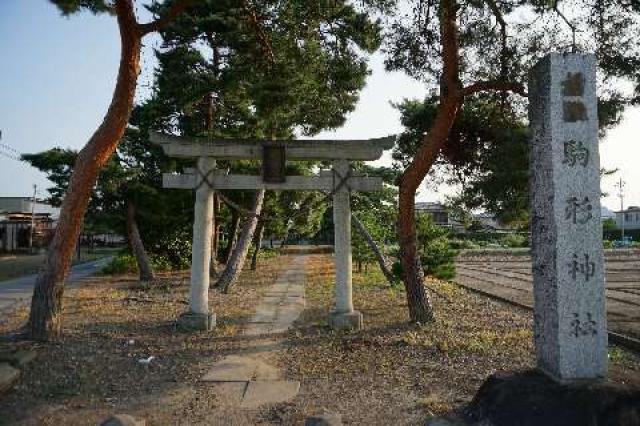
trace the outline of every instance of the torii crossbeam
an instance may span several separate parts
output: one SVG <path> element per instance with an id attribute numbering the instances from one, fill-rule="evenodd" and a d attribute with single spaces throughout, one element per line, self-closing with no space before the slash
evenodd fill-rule
<path id="1" fill-rule="evenodd" d="M 197 168 L 184 174 L 164 173 L 163 178 L 163 188 L 195 189 L 196 193 L 189 306 L 189 312 L 183 316 L 191 327 L 209 330 L 215 325 L 215 314 L 209 311 L 208 298 L 213 206 L 213 190 L 254 190 L 265 189 L 278 191 L 289 190 L 320 190 L 332 193 L 334 225 L 334 257 L 336 274 L 335 297 L 335 309 L 330 313 L 329 322 L 335 328 L 345 328 L 358 329 L 362 327 L 362 314 L 354 309 L 352 298 L 352 269 L 350 191 L 376 191 L 382 189 L 383 183 L 382 178 L 351 174 L 349 161 L 370 161 L 380 158 L 384 150 L 392 148 L 395 142 L 395 136 L 375 139 L 356 140 L 229 140 L 179 137 L 152 132 L 149 139 L 154 143 L 159 144 L 168 156 L 184 158 L 197 158 Z M 263 161 L 263 172 L 261 176 L 239 175 L 229 175 L 224 171 L 215 169 L 215 159 L 250 159 Z M 284 176 L 284 164 L 286 160 L 331 160 L 332 171 L 322 171 L 316 176 Z"/>

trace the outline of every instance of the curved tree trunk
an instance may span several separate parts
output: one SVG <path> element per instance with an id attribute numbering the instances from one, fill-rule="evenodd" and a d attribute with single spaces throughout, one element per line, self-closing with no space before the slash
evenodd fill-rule
<path id="1" fill-rule="evenodd" d="M 216 221 L 217 205 L 217 198 L 214 192 L 213 201 L 212 227 L 211 244 L 210 267 L 209 273 L 211 277 L 216 277 L 218 274 L 217 266 L 218 244 L 218 229 Z"/>
<path id="2" fill-rule="evenodd" d="M 209 275 L 214 278 L 218 274 L 217 267 L 217 229 L 216 222 L 217 206 L 218 202 L 216 192 L 213 196 L 212 221 L 211 249 Z M 206 104 L 206 110 L 204 128 L 210 138 L 213 134 L 214 114 L 216 109 L 214 103 L 214 98 L 212 93 L 208 93 L 203 97 Z M 217 49 L 214 47 L 214 58 L 217 58 Z M 217 68 L 217 60 L 215 60 L 216 64 L 216 70 Z"/>
<path id="3" fill-rule="evenodd" d="M 223 292 L 228 293 L 230 289 L 235 283 L 239 274 L 243 267 L 258 220 L 261 211 L 265 193 L 265 190 L 260 190 L 255 194 L 254 204 L 252 210 L 252 215 L 248 218 L 243 227 L 242 231 L 232 255 L 227 263 L 223 272 L 220 278 L 216 284 Z"/>
<path id="4" fill-rule="evenodd" d="M 256 230 L 254 234 L 254 251 L 252 257 L 250 269 L 255 271 L 257 268 L 257 261 L 259 252 L 261 248 L 264 229 L 264 222 L 259 220 Z"/>
<path id="5" fill-rule="evenodd" d="M 351 218 L 357 229 L 367 243 L 370 248 L 375 256 L 379 266 L 385 277 L 391 285 L 395 284 L 396 280 L 392 272 L 389 264 L 384 254 L 380 249 L 377 244 L 364 225 L 356 216 L 352 214 Z"/>
<path id="6" fill-rule="evenodd" d="M 37 277 L 32 298 L 28 329 L 29 335 L 32 339 L 47 340 L 59 338 L 61 331 L 62 298 L 64 289 L 64 280 L 68 273 L 72 256 L 91 194 L 99 173 L 114 152 L 125 130 L 133 106 L 140 59 L 142 37 L 164 27 L 187 7 L 189 0 L 179 0 L 173 3 L 163 17 L 146 24 L 138 24 L 135 14 L 133 0 L 115 0 L 113 8 L 117 17 L 121 43 L 121 54 L 116 84 L 108 110 L 103 121 L 77 156 L 70 182 L 62 204 L 58 223 L 47 253 L 43 270 Z"/>
<path id="7" fill-rule="evenodd" d="M 127 217 L 126 219 L 128 240 L 133 254 L 135 256 L 139 271 L 139 280 L 146 283 L 155 279 L 153 268 L 149 259 L 139 232 L 136 217 L 136 206 L 134 202 L 130 201 L 127 204 Z"/>
<path id="8" fill-rule="evenodd" d="M 67 275 L 82 221 L 96 180 L 101 169 L 114 152 L 120 139 L 123 135 L 133 104 L 137 78 L 140 69 L 139 65 L 141 44 L 141 36 L 130 0 L 119 0 L 115 4 L 121 40 L 121 52 L 118 76 L 111 103 L 103 121 L 82 150 L 78 154 L 68 188 L 63 201 L 57 226 L 46 256 L 44 268 L 37 278 L 32 299 L 28 328 L 30 337 L 39 340 L 46 340 L 58 338 L 61 332 L 62 299 L 64 288 L 64 281 Z"/>
<path id="9" fill-rule="evenodd" d="M 239 225 L 240 219 L 240 213 L 236 209 L 232 208 L 232 214 L 230 226 L 228 234 L 228 240 L 227 244 L 225 248 L 224 258 L 224 264 L 228 263 L 231 256 L 234 250 L 236 244 Z"/>
<path id="10" fill-rule="evenodd" d="M 433 311 L 431 303 L 424 287 L 424 275 L 418 254 L 415 227 L 415 198 L 416 192 L 427 172 L 444 146 L 460 106 L 459 99 L 446 99 L 439 107 L 435 121 L 426 138 L 425 142 L 416 155 L 413 162 L 401 176 L 399 180 L 399 200 L 398 231 L 400 250 L 400 258 L 402 279 L 406 289 L 409 311 L 411 320 L 417 322 L 424 322 L 433 320 Z"/>
<path id="11" fill-rule="evenodd" d="M 415 196 L 417 190 L 445 144 L 464 99 L 459 80 L 459 63 L 456 15 L 457 5 L 456 0 L 442 0 L 440 23 L 443 69 L 443 74 L 440 84 L 440 101 L 435 119 L 424 140 L 415 155 L 411 163 L 398 179 L 399 191 L 398 233 L 400 250 L 401 276 L 406 289 L 410 317 L 413 322 L 428 322 L 434 319 L 433 308 L 424 285 L 424 275 L 417 249 L 415 226 Z"/>

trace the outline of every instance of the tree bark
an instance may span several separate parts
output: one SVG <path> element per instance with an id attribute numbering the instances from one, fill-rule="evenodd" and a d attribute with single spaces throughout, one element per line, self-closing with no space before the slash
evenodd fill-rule
<path id="1" fill-rule="evenodd" d="M 375 241 L 364 225 L 356 216 L 352 214 L 351 218 L 356 227 L 357 230 L 362 236 L 374 254 L 379 266 L 385 277 L 391 285 L 395 284 L 396 280 L 392 272 L 389 264 L 384 254 Z"/>
<path id="2" fill-rule="evenodd" d="M 258 218 L 262 209 L 265 192 L 265 190 L 260 190 L 256 193 L 251 215 L 244 224 L 242 231 L 232 255 L 227 263 L 223 272 L 220 278 L 216 284 L 223 292 L 228 293 L 237 280 L 239 273 L 242 269 L 249 249 L 252 238 L 257 226 Z"/>
<path id="3" fill-rule="evenodd" d="M 254 234 L 254 251 L 252 256 L 251 265 L 250 267 L 252 271 L 257 269 L 257 261 L 259 252 L 261 248 L 262 241 L 264 229 L 264 222 L 259 220 L 256 230 Z"/>
<path id="4" fill-rule="evenodd" d="M 61 207 L 60 215 L 54 235 L 49 247 L 42 272 L 37 277 L 32 298 L 28 329 L 29 337 L 38 340 L 50 340 L 59 338 L 61 333 L 62 299 L 64 288 L 64 281 L 68 273 L 72 256 L 91 194 L 99 173 L 114 152 L 125 130 L 132 109 L 140 66 L 141 41 L 144 35 L 162 28 L 186 8 L 190 0 L 179 0 L 172 5 L 164 16 L 152 22 L 142 25 L 137 23 L 132 0 L 115 0 L 114 7 L 119 29 L 121 44 L 120 60 L 116 84 L 108 110 L 103 121 L 77 156 L 70 182 Z"/>
<path id="5" fill-rule="evenodd" d="M 212 278 L 218 275 L 217 265 L 217 235 L 216 218 L 217 208 L 217 197 L 215 192 L 213 197 L 212 222 L 211 248 L 210 265 L 209 273 Z M 205 95 L 206 109 L 204 127 L 209 137 L 212 137 L 213 133 L 214 116 L 215 108 L 212 93 L 208 93 Z M 215 46 L 213 51 L 216 51 Z"/>
<path id="6" fill-rule="evenodd" d="M 126 219 L 128 240 L 133 254 L 135 256 L 139 271 L 139 278 L 141 282 L 146 282 L 153 281 L 155 277 L 153 269 L 142 240 L 139 231 L 136 218 L 136 213 L 137 209 L 135 203 L 130 200 L 127 204 L 127 217 Z"/>
<path id="7" fill-rule="evenodd" d="M 424 275 L 417 249 L 415 226 L 415 199 L 416 191 L 445 144 L 463 101 L 459 78 L 459 65 L 456 14 L 457 6 L 455 0 L 442 0 L 440 22 L 443 66 L 443 74 L 440 87 L 441 97 L 436 117 L 423 142 L 414 157 L 412 162 L 399 178 L 399 210 L 397 231 L 399 239 L 400 251 L 401 275 L 406 291 L 410 317 L 412 321 L 422 323 L 434 320 L 433 307 L 424 285 Z"/>
<path id="8" fill-rule="evenodd" d="M 37 278 L 32 299 L 28 328 L 30 337 L 37 340 L 57 339 L 61 333 L 62 298 L 64 289 L 64 281 L 69 271 L 70 263 L 90 196 L 100 170 L 114 152 L 124 132 L 133 104 L 137 78 L 140 69 L 139 65 L 141 44 L 141 36 L 135 18 L 132 1 L 128 0 L 117 0 L 115 5 L 121 40 L 121 54 L 117 80 L 110 106 L 102 122 L 83 149 L 79 152 L 65 197 L 63 201 L 57 226 L 46 256 L 44 268 Z"/>
<path id="9" fill-rule="evenodd" d="M 212 228 L 211 243 L 210 268 L 209 272 L 211 277 L 216 277 L 218 274 L 217 262 L 218 258 L 218 231 L 216 217 L 217 198 L 214 192 L 213 201 Z"/>
<path id="10" fill-rule="evenodd" d="M 240 219 L 240 212 L 232 208 L 232 213 L 230 226 L 228 236 L 228 240 L 227 244 L 225 248 L 224 259 L 224 264 L 228 263 L 233 251 L 236 244 L 239 225 Z"/>

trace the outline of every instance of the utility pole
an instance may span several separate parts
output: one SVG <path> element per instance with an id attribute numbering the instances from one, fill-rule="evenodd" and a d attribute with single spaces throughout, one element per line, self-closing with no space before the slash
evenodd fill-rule
<path id="1" fill-rule="evenodd" d="M 621 240 L 624 244 L 625 224 L 624 201 L 624 189 L 626 184 L 620 176 L 619 182 L 615 185 L 618 190 L 618 196 L 620 199 L 620 204 L 621 224 Z"/>
<path id="2" fill-rule="evenodd" d="M 33 255 L 33 244 L 35 225 L 35 207 L 36 203 L 37 185 L 33 183 L 33 195 L 31 209 L 31 224 L 29 240 L 29 253 Z"/>

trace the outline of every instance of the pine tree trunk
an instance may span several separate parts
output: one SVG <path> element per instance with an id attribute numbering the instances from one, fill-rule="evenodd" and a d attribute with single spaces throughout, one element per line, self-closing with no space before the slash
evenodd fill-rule
<path id="1" fill-rule="evenodd" d="M 251 265 L 251 270 L 257 270 L 257 261 L 259 252 L 261 248 L 264 229 L 264 221 L 259 221 L 257 228 L 254 235 L 254 251 L 252 256 Z"/>
<path id="2" fill-rule="evenodd" d="M 224 263 L 227 264 L 233 252 L 236 243 L 239 225 L 240 219 L 240 213 L 234 209 L 232 209 L 232 214 L 230 226 L 228 236 L 228 240 L 226 248 L 225 246 Z"/>
<path id="3" fill-rule="evenodd" d="M 382 251 L 377 244 L 364 225 L 356 216 L 352 214 L 351 218 L 357 229 L 369 246 L 373 252 L 375 256 L 379 266 L 385 277 L 391 285 L 395 284 L 396 280 L 392 272 L 388 262 Z"/>
<path id="4" fill-rule="evenodd" d="M 401 274 L 406 291 L 410 317 L 413 322 L 426 322 L 434 319 L 433 308 L 425 288 L 423 271 L 417 249 L 415 226 L 415 196 L 418 188 L 445 145 L 464 99 L 459 78 L 458 32 L 456 18 L 457 4 L 456 0 L 441 0 L 440 41 L 442 49 L 443 70 L 440 82 L 440 101 L 435 119 L 424 140 L 418 149 L 411 163 L 398 180 L 399 191 L 398 232 L 400 251 Z"/>
<path id="5" fill-rule="evenodd" d="M 414 209 L 415 192 L 411 193 L 404 192 L 401 186 L 399 201 L 399 210 L 398 227 L 400 247 L 400 252 L 401 276 L 406 290 L 406 294 L 410 317 L 413 322 L 419 322 L 424 323 L 434 320 L 432 304 L 424 286 L 424 277 L 422 268 L 416 248 Z"/>
<path id="6" fill-rule="evenodd" d="M 213 196 L 212 221 L 211 249 L 209 275 L 214 278 L 218 274 L 217 267 L 217 229 L 216 224 L 217 202 L 217 197 L 215 192 Z M 207 93 L 204 98 L 206 105 L 206 110 L 204 128 L 210 138 L 213 136 L 213 130 L 215 107 L 212 94 L 211 93 Z M 214 48 L 214 53 L 218 50 Z"/>
<path id="7" fill-rule="evenodd" d="M 218 274 L 217 264 L 218 244 L 218 230 L 216 221 L 217 205 L 217 198 L 214 192 L 213 201 L 212 228 L 211 243 L 210 268 L 209 272 L 211 277 L 216 277 Z"/>
<path id="8" fill-rule="evenodd" d="M 434 319 L 433 308 L 424 285 L 424 274 L 418 254 L 415 227 L 415 199 L 416 191 L 445 144 L 458 112 L 462 101 L 457 97 L 452 97 L 441 102 L 434 122 L 426 137 L 425 141 L 416 154 L 412 163 L 399 178 L 399 196 L 398 229 L 400 252 L 401 275 L 406 291 L 411 321 L 424 323 Z"/>
<path id="9" fill-rule="evenodd" d="M 228 293 L 231 288 L 235 283 L 239 274 L 243 267 L 258 220 L 261 211 L 265 193 L 265 190 L 259 190 L 256 194 L 252 211 L 252 216 L 248 218 L 243 227 L 242 231 L 232 255 L 227 263 L 223 272 L 220 278 L 216 284 L 223 292 Z"/>
<path id="10" fill-rule="evenodd" d="M 126 222 L 128 239 L 132 252 L 135 256 L 139 271 L 139 278 L 141 282 L 146 282 L 153 281 L 155 277 L 153 269 L 142 240 L 139 231 L 136 218 L 136 205 L 131 200 L 127 204 L 127 218 Z"/>
<path id="11" fill-rule="evenodd" d="M 85 146 L 78 154 L 68 188 L 63 201 L 57 226 L 46 256 L 43 270 L 37 277 L 32 298 L 28 328 L 30 338 L 38 340 L 50 340 L 59 338 L 61 331 L 62 299 L 64 288 L 64 281 L 67 276 L 83 218 L 94 186 L 100 171 L 114 152 L 123 134 L 133 106 L 137 78 L 140 69 L 139 65 L 141 45 L 141 36 L 136 23 L 132 4 L 130 0 L 118 0 L 115 5 L 121 40 L 121 53 L 117 81 L 109 108 L 102 122 Z"/>

